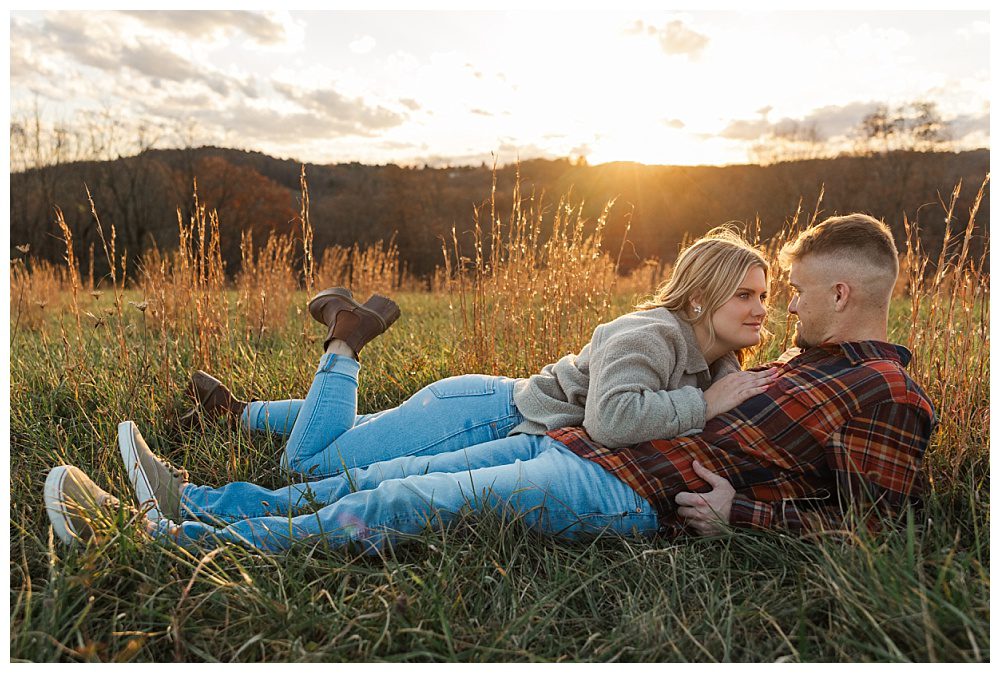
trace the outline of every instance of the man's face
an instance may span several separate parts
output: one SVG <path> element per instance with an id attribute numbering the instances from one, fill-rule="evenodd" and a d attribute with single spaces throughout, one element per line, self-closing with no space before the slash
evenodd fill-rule
<path id="1" fill-rule="evenodd" d="M 797 316 L 798 321 L 793 339 L 794 345 L 804 349 L 823 343 L 827 337 L 834 307 L 833 302 L 834 294 L 831 283 L 827 282 L 821 260 L 807 257 L 793 262 L 789 269 L 789 281 L 793 290 L 788 309 L 789 313 Z"/>

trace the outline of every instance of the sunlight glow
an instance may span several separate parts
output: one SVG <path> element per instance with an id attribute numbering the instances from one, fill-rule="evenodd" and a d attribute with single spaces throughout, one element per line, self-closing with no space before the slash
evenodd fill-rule
<path id="1" fill-rule="evenodd" d="M 502 163 L 529 157 L 585 157 L 589 162 L 630 161 L 652 164 L 713 164 L 746 162 L 754 145 L 781 121 L 819 124 L 832 146 L 878 104 L 894 106 L 924 98 L 935 102 L 944 118 L 958 121 L 962 148 L 989 144 L 989 16 L 981 12 L 902 13 L 870 12 L 687 12 L 624 10 L 615 12 L 223 12 L 173 13 L 36 11 L 11 13 L 11 109 L 14 116 L 30 114 L 36 101 L 50 127 L 71 124 L 87 111 L 114 109 L 127 137 L 141 125 L 164 129 L 162 137 L 206 144 L 227 144 L 308 161 L 418 164 L 479 163 L 496 155 Z M 949 50 L 931 52 L 914 46 L 948 39 Z"/>

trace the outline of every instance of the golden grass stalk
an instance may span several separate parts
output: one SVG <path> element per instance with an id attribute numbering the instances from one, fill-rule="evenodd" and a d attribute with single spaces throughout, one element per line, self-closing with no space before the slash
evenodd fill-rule
<path id="1" fill-rule="evenodd" d="M 86 188 L 88 201 L 107 260 L 114 298 L 114 309 L 108 313 L 115 317 L 116 331 L 115 335 L 119 350 L 120 365 L 128 366 L 130 359 L 126 336 L 126 321 L 124 313 L 124 299 L 127 271 L 127 255 L 126 251 L 118 259 L 116 248 L 117 239 L 115 227 L 112 223 L 110 230 L 110 242 L 106 235 L 93 198 L 88 188 Z M 121 274 L 119 279 L 118 270 L 119 262 Z"/>
<path id="2" fill-rule="evenodd" d="M 66 251 L 65 256 L 67 275 L 71 297 L 71 307 L 76 326 L 76 340 L 78 355 L 82 361 L 84 350 L 83 333 L 80 315 L 79 298 L 80 282 L 79 271 L 74 251 L 73 238 L 72 232 L 66 223 L 62 211 L 59 207 L 55 207 L 56 223 L 63 235 L 63 239 Z M 67 356 L 69 356 L 69 345 L 67 336 L 63 334 L 64 343 L 67 349 Z"/>
<path id="3" fill-rule="evenodd" d="M 603 230 L 613 202 L 609 202 L 593 224 L 582 216 L 582 204 L 573 204 L 567 194 L 549 214 L 542 198 L 522 198 L 519 176 L 515 183 L 512 210 L 506 222 L 496 212 L 496 174 L 489 201 L 489 217 L 483 230 L 484 209 L 475 207 L 471 257 L 465 254 L 453 228 L 451 250 L 444 249 L 444 278 L 452 299 L 450 305 L 455 314 L 455 350 L 465 371 L 524 376 L 570 352 L 575 352 L 587 342 L 595 325 L 610 317 L 612 293 L 616 282 L 617 262 L 602 247 Z M 439 275 L 434 284 L 439 287 L 446 284 Z"/>
<path id="4" fill-rule="evenodd" d="M 949 481 L 957 480 L 960 467 L 968 463 L 965 455 L 970 452 L 981 458 L 988 457 L 989 426 L 989 231 L 977 222 L 977 215 L 989 181 L 988 175 L 980 187 L 961 232 L 955 232 L 955 207 L 962 185 L 955 186 L 948 204 L 941 204 L 945 211 L 945 232 L 938 258 L 929 271 L 930 260 L 921 246 L 917 224 L 905 219 L 906 239 L 904 264 L 908 271 L 909 319 L 894 335 L 898 340 L 904 338 L 914 357 L 909 370 L 934 401 L 940 422 L 937 441 L 942 448 L 933 453 L 935 473 L 947 468 Z M 973 259 L 972 252 L 978 242 L 983 247 L 980 255 Z"/>
<path id="5" fill-rule="evenodd" d="M 239 298 L 237 304 L 244 316 L 247 341 L 262 338 L 265 332 L 272 332 L 286 322 L 298 287 L 298 282 L 294 269 L 295 243 L 291 236 L 271 234 L 263 247 L 255 251 L 251 230 L 242 232 L 241 247 L 242 264 L 240 272 L 234 281 Z"/>
<path id="6" fill-rule="evenodd" d="M 314 286 L 314 269 L 313 240 L 314 234 L 309 212 L 309 194 L 304 163 L 300 172 L 300 190 L 301 194 L 300 203 L 300 219 L 303 249 L 302 270 L 303 282 L 306 290 L 311 294 Z"/>
<path id="7" fill-rule="evenodd" d="M 149 305 L 149 311 L 155 327 L 160 330 L 191 341 L 195 345 L 196 366 L 207 367 L 224 364 L 217 361 L 218 353 L 230 353 L 230 349 L 218 348 L 230 335 L 229 300 L 225 291 L 228 285 L 221 250 L 221 238 L 217 213 L 206 209 L 198 200 L 196 181 L 192 213 L 186 222 L 179 208 L 177 212 L 179 246 L 175 251 L 164 253 L 154 246 L 145 254 L 142 265 L 143 273 L 139 285 Z"/>
<path id="8" fill-rule="evenodd" d="M 388 294 L 400 289 L 406 282 L 412 287 L 419 284 L 410 279 L 399 259 L 399 250 L 394 240 L 386 242 L 379 240 L 366 247 L 356 244 L 350 248 L 335 245 L 328 247 L 324 250 L 320 264 L 316 271 L 317 286 L 325 287 L 338 286 L 348 287 L 362 301 L 373 292 Z"/>

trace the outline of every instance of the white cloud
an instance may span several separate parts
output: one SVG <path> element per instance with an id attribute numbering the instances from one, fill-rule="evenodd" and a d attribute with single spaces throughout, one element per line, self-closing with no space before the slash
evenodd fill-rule
<path id="1" fill-rule="evenodd" d="M 814 110 L 800 117 L 785 117 L 778 121 L 771 123 L 764 117 L 754 120 L 739 119 L 731 121 L 718 135 L 724 138 L 741 141 L 754 141 L 765 137 L 772 133 L 780 134 L 793 132 L 798 129 L 815 129 L 818 138 L 839 142 L 854 135 L 864 118 L 875 111 L 882 103 L 875 101 L 857 101 L 842 105 L 828 105 Z M 959 146 L 974 146 L 983 138 L 989 138 L 989 106 L 980 112 L 962 114 L 952 117 L 942 114 L 949 135 Z"/>
<path id="2" fill-rule="evenodd" d="M 720 131 L 717 135 L 723 138 L 738 140 L 754 140 L 766 134 L 766 133 L 774 127 L 763 116 L 761 119 L 751 120 L 740 119 L 731 121 L 727 126 Z"/>
<path id="3" fill-rule="evenodd" d="M 831 137 L 848 135 L 856 129 L 864 118 L 873 112 L 878 107 L 878 103 L 871 101 L 858 101 L 842 105 L 831 105 L 822 107 L 813 111 L 800 120 L 785 120 L 786 122 L 797 123 L 807 126 L 815 126 L 822 136 Z"/>
<path id="4" fill-rule="evenodd" d="M 983 137 L 988 139 L 990 134 L 990 115 L 988 110 L 983 113 L 977 115 L 973 114 L 964 114 L 948 121 L 948 128 L 954 140 L 960 143 L 967 141 L 971 138 L 979 138 Z"/>
<path id="5" fill-rule="evenodd" d="M 710 40 L 707 36 L 690 29 L 681 20 L 673 20 L 668 23 L 658 33 L 659 42 L 664 52 L 670 55 L 678 55 L 697 56 L 708 44 Z"/>
<path id="6" fill-rule="evenodd" d="M 659 43 L 661 50 L 668 55 L 683 55 L 693 58 L 698 56 L 710 42 L 709 37 L 696 31 L 687 26 L 683 20 L 677 19 L 667 22 L 661 29 L 638 18 L 620 30 L 621 34 L 630 37 L 655 37 Z"/>
<path id="7" fill-rule="evenodd" d="M 564 154 L 585 147 L 603 160 L 640 156 L 659 161 L 730 160 L 750 142 L 791 124 L 813 124 L 827 138 L 848 132 L 878 101 L 893 107 L 922 97 L 937 102 L 943 118 L 955 120 L 955 136 L 985 136 L 991 76 L 983 52 L 989 25 L 982 14 L 949 23 L 947 51 L 928 49 L 928 33 L 908 22 L 866 13 L 809 17 L 757 13 L 623 13 L 616 19 L 585 13 L 541 14 L 532 22 L 506 16 L 490 20 L 498 38 L 519 40 L 519 49 L 497 51 L 492 41 L 482 40 L 483 20 L 464 33 L 448 22 L 424 22 L 420 41 L 401 34 L 414 20 L 385 15 L 269 12 L 13 12 L 10 18 L 11 104 L 29 106 L 37 95 L 43 112 L 70 119 L 76 109 L 109 106 L 123 119 L 196 120 L 206 142 L 235 141 L 286 154 L 397 161 L 409 156 L 473 157 L 497 148 Z"/>
<path id="8" fill-rule="evenodd" d="M 315 115 L 326 123 L 330 129 L 335 131 L 339 134 L 350 133 L 364 134 L 398 125 L 404 121 L 404 117 L 400 114 L 377 105 L 373 106 L 360 99 L 352 99 L 331 88 L 306 90 L 278 82 L 272 83 L 276 91 L 290 101 Z"/>
<path id="9" fill-rule="evenodd" d="M 151 27 L 197 38 L 211 37 L 217 34 L 230 35 L 241 32 L 253 40 L 262 44 L 274 44 L 283 41 L 286 37 L 284 25 L 265 14 L 242 11 L 202 11 L 198 10 L 178 11 L 135 11 L 123 10 L 122 14 L 129 16 Z"/>
<path id="10" fill-rule="evenodd" d="M 356 39 L 349 44 L 350 51 L 356 54 L 366 54 L 371 52 L 376 46 L 376 41 L 371 35 L 365 35 Z"/>

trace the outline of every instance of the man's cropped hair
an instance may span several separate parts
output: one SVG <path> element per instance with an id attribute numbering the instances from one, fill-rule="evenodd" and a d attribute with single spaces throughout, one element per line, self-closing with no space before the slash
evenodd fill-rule
<path id="1" fill-rule="evenodd" d="M 861 261 L 892 272 L 894 278 L 898 273 L 898 253 L 889 228 L 882 222 L 866 214 L 856 213 L 843 216 L 831 217 L 799 234 L 795 241 L 787 243 L 780 252 L 779 258 L 782 266 L 786 268 L 792 263 L 805 257 L 815 255 L 844 257 L 856 262 Z"/>

